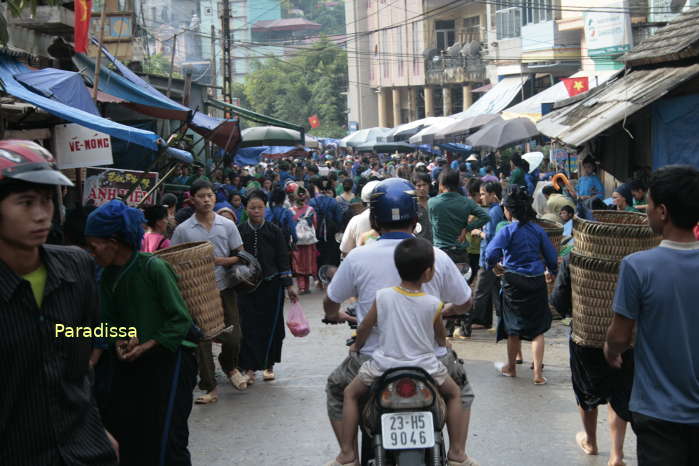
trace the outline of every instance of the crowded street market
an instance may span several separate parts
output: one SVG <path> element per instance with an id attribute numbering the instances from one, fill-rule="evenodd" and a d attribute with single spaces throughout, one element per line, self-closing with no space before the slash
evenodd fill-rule
<path id="1" fill-rule="evenodd" d="M 0 389 L 0 466 L 87 466 L 292 465 L 363 466 L 594 465 L 699 466 L 699 345 L 692 335 L 699 326 L 699 8 L 691 2 L 651 23 L 652 31 L 596 56 L 605 18 L 643 16 L 630 7 L 553 7 L 545 2 L 514 21 L 523 42 L 517 76 L 503 72 L 503 54 L 489 62 L 483 47 L 498 34 L 489 54 L 513 34 L 501 7 L 456 0 L 450 8 L 482 9 L 493 38 L 469 42 L 439 2 L 276 2 L 277 15 L 266 16 L 248 1 L 214 2 L 174 2 L 98 0 L 69 2 L 2 2 L 0 69 L 0 365 L 6 381 Z M 362 79 L 358 49 L 363 26 L 372 41 L 393 28 L 382 15 L 391 12 L 405 17 L 404 45 L 417 53 L 399 73 L 441 73 L 441 82 L 457 60 L 463 75 L 478 61 L 493 69 L 451 88 L 424 84 L 401 90 L 381 57 Z M 525 30 L 551 21 L 557 34 L 575 35 L 578 19 L 586 56 L 544 64 L 525 47 Z M 283 63 L 299 60 L 314 46 L 313 83 L 272 90 Z M 323 87 L 334 53 L 343 53 L 343 88 Z M 236 54 L 258 52 L 267 40 L 284 52 L 249 65 Z M 438 47 L 421 53 L 416 23 L 432 29 Z M 341 34 L 325 36 L 329 12 L 341 13 Z M 332 127 L 327 107 L 341 100 L 345 122 Z M 369 82 L 352 90 L 352 76 Z M 248 11 L 239 25 L 235 8 Z M 234 32 L 249 26 L 247 40 Z M 269 93 L 274 105 L 260 104 Z"/>

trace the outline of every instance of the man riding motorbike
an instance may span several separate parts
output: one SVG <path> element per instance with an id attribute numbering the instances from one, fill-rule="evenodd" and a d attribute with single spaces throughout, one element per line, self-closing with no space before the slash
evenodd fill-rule
<path id="1" fill-rule="evenodd" d="M 330 283 L 324 300 L 325 320 L 331 322 L 340 322 L 347 317 L 340 312 L 340 304 L 355 295 L 358 299 L 356 312 L 358 323 L 367 315 L 379 289 L 400 285 L 401 280 L 393 259 L 395 249 L 401 240 L 412 236 L 417 220 L 417 205 L 413 185 L 401 178 L 392 178 L 381 182 L 374 190 L 370 204 L 370 216 L 372 227 L 381 234 L 379 240 L 363 247 L 353 249 L 341 264 Z M 447 304 L 443 310 L 444 317 L 466 313 L 471 305 L 471 291 L 451 259 L 442 251 L 435 248 L 435 274 L 433 279 L 424 285 L 425 292 L 438 298 Z M 328 416 L 339 443 L 342 427 L 342 406 L 345 389 L 357 374 L 361 364 L 370 358 L 378 343 L 378 336 L 374 329 L 359 353 L 351 353 L 329 377 L 326 386 Z M 434 352 L 460 387 L 463 407 L 462 426 L 451 440 L 454 456 L 449 460 L 449 465 L 478 465 L 465 452 L 471 404 L 474 398 L 463 364 L 454 351 L 445 347 L 437 347 Z"/>

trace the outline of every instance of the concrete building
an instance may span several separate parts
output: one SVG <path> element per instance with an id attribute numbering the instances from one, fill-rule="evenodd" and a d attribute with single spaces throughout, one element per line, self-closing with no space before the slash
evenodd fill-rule
<path id="1" fill-rule="evenodd" d="M 348 46 L 349 85 L 348 99 L 350 111 L 349 121 L 358 123 L 359 129 L 378 125 L 390 127 L 423 117 L 446 115 L 461 112 L 473 102 L 472 88 L 482 85 L 486 80 L 485 63 L 481 58 L 484 46 L 485 4 L 473 2 L 453 6 L 446 0 L 407 0 L 390 2 L 381 0 L 348 1 L 346 9 L 347 33 L 352 39 Z"/>

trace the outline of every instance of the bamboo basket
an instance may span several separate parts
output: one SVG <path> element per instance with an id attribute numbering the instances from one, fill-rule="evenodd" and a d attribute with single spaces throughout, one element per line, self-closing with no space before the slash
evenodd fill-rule
<path id="1" fill-rule="evenodd" d="M 574 251 L 579 255 L 613 261 L 619 261 L 624 257 L 635 252 L 650 249 L 658 245 L 661 238 L 654 233 L 647 224 L 647 218 L 645 214 L 619 211 L 592 211 L 596 221 L 587 220 L 574 216 L 573 233 L 575 244 Z"/>
<path id="2" fill-rule="evenodd" d="M 194 321 L 204 334 L 205 339 L 212 339 L 222 332 L 225 326 L 222 304 L 219 291 L 217 288 L 215 275 L 213 245 L 208 242 L 191 242 L 160 250 L 153 253 L 170 264 L 178 277 L 178 286 Z"/>
<path id="3" fill-rule="evenodd" d="M 563 226 L 556 222 L 551 221 L 546 219 L 537 218 L 536 223 L 540 225 L 544 229 L 556 250 L 556 251 L 560 251 L 560 247 L 563 235 Z"/>

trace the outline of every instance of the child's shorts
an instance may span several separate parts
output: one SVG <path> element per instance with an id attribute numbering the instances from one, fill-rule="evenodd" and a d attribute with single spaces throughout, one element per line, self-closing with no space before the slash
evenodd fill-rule
<path id="1" fill-rule="evenodd" d="M 370 359 L 363 363 L 360 368 L 357 376 L 364 385 L 369 386 L 381 376 L 386 371 L 384 371 L 377 367 L 376 362 L 372 359 Z M 446 367 L 440 362 L 438 362 L 438 370 L 434 373 L 430 374 L 438 386 L 442 386 L 449 375 Z"/>

